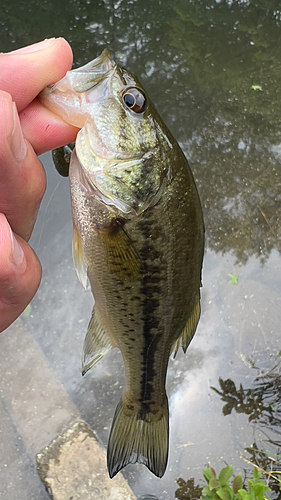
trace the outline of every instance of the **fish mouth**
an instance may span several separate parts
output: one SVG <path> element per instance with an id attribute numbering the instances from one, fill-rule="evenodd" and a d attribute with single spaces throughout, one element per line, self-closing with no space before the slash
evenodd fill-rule
<path id="1" fill-rule="evenodd" d="M 81 129 L 85 125 L 85 120 L 89 113 L 85 112 L 84 105 L 101 101 L 111 94 L 111 83 L 112 77 L 115 73 L 117 66 L 115 62 L 112 58 L 108 49 L 105 49 L 96 59 L 79 68 L 68 71 L 65 76 L 59 81 L 45 88 L 39 95 L 39 99 L 43 105 L 55 113 L 60 115 L 66 122 Z M 83 95 L 87 93 L 87 104 Z"/>
<path id="2" fill-rule="evenodd" d="M 108 74 L 113 72 L 117 66 L 108 49 L 104 49 L 102 53 L 98 57 L 81 67 L 67 71 L 66 75 L 59 81 L 45 88 L 41 93 L 41 95 L 50 94 L 54 92 L 65 92 L 70 88 L 73 92 L 80 93 L 85 92 L 101 82 Z"/>
<path id="3" fill-rule="evenodd" d="M 117 66 L 115 62 L 112 58 L 110 53 L 108 49 L 104 49 L 102 53 L 96 58 L 92 61 L 83 66 L 73 70 L 69 72 L 69 81 L 71 85 L 73 91 L 79 93 L 86 92 L 100 83 L 114 72 Z"/>
<path id="4" fill-rule="evenodd" d="M 65 76 L 59 81 L 45 88 L 39 95 L 39 100 L 49 109 L 55 113 L 60 115 L 67 123 L 81 129 L 84 127 L 86 121 L 90 119 L 94 124 L 96 111 L 95 106 L 101 103 L 110 106 L 113 99 L 123 101 L 119 97 L 125 89 L 130 86 L 135 87 L 136 83 L 133 76 L 115 63 L 108 49 L 105 49 L 101 54 L 92 61 L 81 67 L 68 71 Z"/>

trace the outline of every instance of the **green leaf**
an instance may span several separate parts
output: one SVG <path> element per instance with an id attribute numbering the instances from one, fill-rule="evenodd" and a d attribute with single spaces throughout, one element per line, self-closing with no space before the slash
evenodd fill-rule
<path id="1" fill-rule="evenodd" d="M 229 274 L 230 279 L 231 277 L 230 282 L 231 284 L 236 285 L 238 284 L 238 276 L 234 274 Z"/>
<path id="2" fill-rule="evenodd" d="M 230 478 L 233 474 L 233 470 L 232 466 L 228 466 L 224 468 L 220 471 L 219 478 L 220 483 L 223 482 L 228 482 Z"/>
<path id="3" fill-rule="evenodd" d="M 216 472 L 213 467 L 209 466 L 209 468 L 213 476 L 216 478 Z"/>
<path id="4" fill-rule="evenodd" d="M 233 496 L 233 492 L 230 487 L 220 487 L 216 492 L 219 497 L 222 500 L 232 500 Z"/>
<path id="5" fill-rule="evenodd" d="M 243 500 L 253 500 L 252 496 L 244 489 L 240 489 L 239 491 L 238 489 L 238 492 L 240 495 L 242 499 Z"/>
<path id="6" fill-rule="evenodd" d="M 257 90 L 262 91 L 262 87 L 259 85 L 252 85 L 252 87 L 250 87 L 254 90 Z"/>
<path id="7" fill-rule="evenodd" d="M 30 304 L 29 303 L 23 312 L 24 317 L 26 317 L 26 318 L 30 316 L 32 308 Z"/>
<path id="8" fill-rule="evenodd" d="M 219 488 L 216 492 L 220 499 L 223 500 L 231 500 L 230 496 L 228 491 L 223 488 Z"/>
<path id="9" fill-rule="evenodd" d="M 210 493 L 210 490 L 208 486 L 205 486 L 202 490 L 202 494 L 207 495 L 211 494 Z"/>
<path id="10" fill-rule="evenodd" d="M 205 500 L 211 499 L 209 500 L 213 499 L 213 495 L 211 494 L 209 490 L 208 490 L 207 494 L 205 491 L 205 494 L 202 490 L 202 494 L 206 495 L 204 497 Z"/>
<path id="11" fill-rule="evenodd" d="M 257 483 L 253 486 L 254 495 L 261 500 L 263 500 L 265 491 L 271 490 L 265 485 L 264 481 L 261 481 Z"/>
<path id="12" fill-rule="evenodd" d="M 241 489 L 243 488 L 243 481 L 241 473 L 239 473 L 234 479 L 232 485 L 233 492 L 236 493 Z"/>
<path id="13" fill-rule="evenodd" d="M 209 484 L 209 482 L 213 477 L 214 479 L 214 474 L 213 476 L 212 472 L 209 467 L 205 469 L 204 468 L 203 473 L 204 477 Z"/>
<path id="14" fill-rule="evenodd" d="M 258 479 L 262 477 L 262 476 L 261 472 L 260 474 L 256 467 L 253 469 L 253 477 L 256 479 Z"/>
<path id="15" fill-rule="evenodd" d="M 220 485 L 220 484 L 216 478 L 212 477 L 212 478 L 209 482 L 209 486 L 210 490 L 212 490 L 219 487 Z"/>

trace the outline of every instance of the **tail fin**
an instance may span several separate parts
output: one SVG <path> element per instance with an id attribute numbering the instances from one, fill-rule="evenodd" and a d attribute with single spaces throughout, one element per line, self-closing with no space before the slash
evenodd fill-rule
<path id="1" fill-rule="evenodd" d="M 107 454 L 107 464 L 109 475 L 112 478 L 124 467 L 130 463 L 140 463 L 146 465 L 150 471 L 159 477 L 162 477 L 166 469 L 168 454 L 169 428 L 169 414 L 167 397 L 166 394 L 163 403 L 156 413 L 153 408 L 153 413 L 138 404 L 133 404 L 123 396 L 116 409 L 109 438 Z"/>

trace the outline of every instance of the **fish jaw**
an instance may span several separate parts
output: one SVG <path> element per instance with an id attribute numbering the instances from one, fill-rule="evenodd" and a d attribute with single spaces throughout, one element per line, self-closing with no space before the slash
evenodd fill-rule
<path id="1" fill-rule="evenodd" d="M 83 127 L 88 116 L 94 115 L 94 104 L 104 99 L 111 94 L 110 83 L 111 78 L 115 71 L 116 65 L 107 49 L 101 53 L 101 55 L 85 65 L 81 67 L 67 72 L 65 76 L 58 82 L 45 88 L 38 96 L 43 105 L 63 118 L 68 123 L 79 128 Z"/>

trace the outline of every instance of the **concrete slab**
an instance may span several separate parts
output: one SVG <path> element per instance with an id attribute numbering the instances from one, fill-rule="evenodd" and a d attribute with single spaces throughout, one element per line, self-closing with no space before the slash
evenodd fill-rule
<path id="1" fill-rule="evenodd" d="M 28 454 L 32 457 L 41 449 L 47 445 L 53 437 L 59 434 L 73 422 L 79 420 L 79 411 L 70 399 L 63 386 L 55 376 L 51 366 L 40 347 L 25 326 L 20 317 L 0 338 L 1 363 L 0 368 L 0 394 L 5 402 L 14 425 L 18 433 L 22 438 Z"/>
<path id="2" fill-rule="evenodd" d="M 99 443 L 93 433 L 84 422 L 76 422 L 61 435 L 52 441 L 49 446 L 44 449 L 37 456 L 37 465 L 39 474 L 52 500 L 96 500 L 136 500 L 136 498 L 121 473 L 120 473 L 112 479 L 109 478 L 106 465 L 106 452 Z"/>

